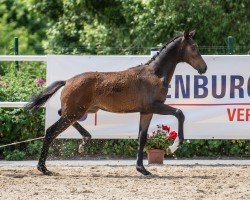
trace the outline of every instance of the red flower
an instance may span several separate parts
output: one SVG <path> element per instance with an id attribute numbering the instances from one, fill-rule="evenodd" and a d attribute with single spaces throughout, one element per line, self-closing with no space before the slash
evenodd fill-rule
<path id="1" fill-rule="evenodd" d="M 162 130 L 169 132 L 170 132 L 170 126 L 164 125 L 162 125 Z"/>
<path id="2" fill-rule="evenodd" d="M 175 140 L 178 135 L 176 131 L 171 131 L 169 134 L 169 138 L 173 140 Z"/>

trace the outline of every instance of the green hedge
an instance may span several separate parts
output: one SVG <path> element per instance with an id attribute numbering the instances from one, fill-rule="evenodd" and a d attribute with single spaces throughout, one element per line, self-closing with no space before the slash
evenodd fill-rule
<path id="1" fill-rule="evenodd" d="M 50 150 L 49 157 L 53 159 L 76 159 L 76 158 L 80 159 L 88 157 L 89 158 L 93 157 L 94 158 L 98 157 L 111 158 L 125 158 L 136 157 L 137 140 L 92 140 L 89 144 L 84 155 L 78 153 L 77 149 L 81 141 L 79 140 L 71 140 L 59 139 L 55 140 Z M 189 142 L 186 142 L 178 149 L 174 155 L 166 155 L 166 157 L 192 158 L 195 157 L 216 157 L 216 158 L 228 156 L 239 157 L 246 157 L 250 155 L 249 150 L 250 146 L 249 141 L 239 140 L 193 140 Z M 22 145 L 18 145 L 11 147 L 7 147 L 2 151 L 0 152 L 3 159 L 8 160 L 36 159 L 39 157 L 40 151 L 42 144 L 42 140 L 39 140 Z"/>
<path id="2" fill-rule="evenodd" d="M 40 86 L 36 86 L 34 82 L 36 78 L 45 77 L 45 66 L 40 63 L 32 64 L 24 62 L 20 64 L 20 70 L 16 72 L 13 65 L 4 65 L 0 66 L 2 74 L 1 78 L 0 95 L 0 101 L 27 101 L 33 93 L 37 93 L 44 88 Z M 20 108 L 15 109 L 11 108 L 0 108 L 0 145 L 2 145 L 18 141 L 39 137 L 44 135 L 44 123 L 45 111 L 42 107 L 38 112 L 31 114 Z M 63 158 L 79 158 L 88 156 L 115 157 L 136 157 L 137 140 L 91 140 L 84 155 L 80 155 L 77 151 L 81 140 L 65 140 L 61 139 L 55 141 L 50 151 L 50 157 Z M 250 140 L 191 140 L 190 142 L 186 141 L 176 152 L 175 155 L 170 155 L 170 157 L 174 156 L 181 157 L 208 156 L 210 157 L 231 156 L 239 156 L 241 157 L 250 155 Z M 0 159 L 12 160 L 35 159 L 39 156 L 42 144 L 42 140 L 17 145 L 0 149 Z"/>

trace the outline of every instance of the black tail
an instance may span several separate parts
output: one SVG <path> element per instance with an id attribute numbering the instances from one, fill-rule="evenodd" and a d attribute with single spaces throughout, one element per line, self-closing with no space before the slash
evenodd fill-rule
<path id="1" fill-rule="evenodd" d="M 66 81 L 57 81 L 53 83 L 46 88 L 45 89 L 44 91 L 37 95 L 31 98 L 31 100 L 26 104 L 25 109 L 29 110 L 30 111 L 34 111 L 38 110 L 38 108 L 45 104 L 46 101 L 60 88 L 66 84 Z"/>

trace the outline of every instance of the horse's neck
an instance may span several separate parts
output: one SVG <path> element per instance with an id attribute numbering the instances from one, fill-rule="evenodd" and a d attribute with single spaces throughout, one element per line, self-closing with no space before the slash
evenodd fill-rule
<path id="1" fill-rule="evenodd" d="M 170 82 L 174 73 L 176 66 L 178 63 L 177 54 L 176 49 L 172 48 L 174 49 L 166 50 L 164 53 L 163 51 L 161 56 L 160 54 L 159 57 L 152 63 L 154 68 L 155 74 L 160 78 L 164 78 L 164 85 L 166 85 L 167 86 Z"/>

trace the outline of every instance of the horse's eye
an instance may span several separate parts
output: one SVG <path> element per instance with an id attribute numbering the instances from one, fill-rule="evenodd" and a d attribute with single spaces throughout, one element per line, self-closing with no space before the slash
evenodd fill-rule
<path id="1" fill-rule="evenodd" d="M 196 49 L 196 48 L 194 44 L 191 48 L 192 51 L 195 51 Z"/>

